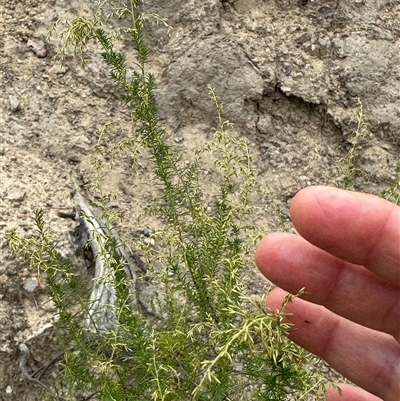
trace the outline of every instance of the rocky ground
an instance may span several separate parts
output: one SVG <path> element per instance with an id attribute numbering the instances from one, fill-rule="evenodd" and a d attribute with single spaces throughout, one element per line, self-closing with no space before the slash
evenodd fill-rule
<path id="1" fill-rule="evenodd" d="M 342 178 L 336 167 L 339 159 L 345 157 L 350 148 L 349 136 L 354 129 L 359 106 L 357 98 L 361 99 L 367 123 L 357 158 L 365 174 L 352 180 L 354 189 L 377 194 L 391 184 L 399 168 L 400 126 L 400 2 L 383 0 L 278 0 L 173 0 L 166 2 L 147 0 L 143 11 L 166 17 L 172 29 L 169 34 L 160 24 L 149 28 L 146 39 L 150 52 L 150 67 L 158 80 L 157 99 L 161 121 L 170 134 L 171 141 L 189 153 L 213 134 L 215 113 L 207 93 L 207 84 L 214 86 L 225 107 L 223 116 L 235 124 L 234 131 L 246 139 L 252 151 L 259 179 L 268 189 L 269 195 L 258 199 L 261 210 L 256 217 L 267 233 L 279 227 L 280 216 L 287 222 L 287 209 L 294 194 L 302 187 L 314 184 L 342 185 Z M 88 13 L 94 2 L 50 0 L 3 0 L 0 5 L 0 87 L 0 400 L 30 401 L 41 400 L 42 389 L 22 376 L 18 363 L 20 359 L 18 344 L 27 342 L 33 356 L 28 365 L 30 371 L 54 359 L 60 353 L 50 328 L 55 309 L 48 303 L 44 285 L 27 263 L 12 256 L 3 237 L 7 230 L 18 225 L 22 233 L 31 231 L 33 211 L 38 208 L 45 210 L 47 223 L 58 239 L 60 252 L 73 259 L 77 267 L 86 272 L 85 259 L 77 254 L 73 233 L 77 226 L 75 193 L 92 180 L 93 147 L 98 139 L 98 130 L 112 120 L 111 135 L 117 139 L 130 129 L 129 111 L 120 104 L 96 49 L 90 47 L 86 60 L 86 68 L 82 69 L 78 59 L 68 55 L 61 67 L 56 57 L 61 42 L 56 36 L 50 41 L 47 37 L 51 24 L 60 18 L 68 18 L 77 13 Z M 140 235 L 144 228 L 136 221 L 143 208 L 151 199 L 152 190 L 148 185 L 146 164 L 142 164 L 135 175 L 129 175 L 130 161 L 127 157 L 107 183 L 109 189 L 120 191 L 129 196 L 115 206 L 126 216 L 118 229 L 127 238 Z M 257 296 L 264 292 L 264 281 L 255 271 L 250 270 L 249 285 Z M 51 385 L 52 375 L 42 379 Z M 46 54 L 40 44 L 39 39 L 45 42 Z"/>

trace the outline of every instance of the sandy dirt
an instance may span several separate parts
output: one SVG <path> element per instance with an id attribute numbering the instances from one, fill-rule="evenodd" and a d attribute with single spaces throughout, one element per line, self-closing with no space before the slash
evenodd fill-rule
<path id="1" fill-rule="evenodd" d="M 324 184 L 342 186 L 342 178 L 337 168 L 338 160 L 346 156 L 350 148 L 349 139 L 358 110 L 357 96 L 362 100 L 368 125 L 360 144 L 358 161 L 365 174 L 354 178 L 352 185 L 355 190 L 377 194 L 390 185 L 399 168 L 400 90 L 400 3 L 396 1 L 278 1 L 244 0 L 232 1 L 204 0 L 157 2 L 145 2 L 144 11 L 165 17 L 173 28 L 169 35 L 162 26 L 150 27 L 146 38 L 150 52 L 150 68 L 159 83 L 156 92 L 161 121 L 170 135 L 170 142 L 184 151 L 188 158 L 215 130 L 215 113 L 207 93 L 207 84 L 214 86 L 225 107 L 223 115 L 236 125 L 232 132 L 242 136 L 248 143 L 255 161 L 257 177 L 269 193 L 252 200 L 259 209 L 255 222 L 263 227 L 266 233 L 280 229 L 280 225 L 291 231 L 288 208 L 295 193 L 306 185 Z M 55 359 L 60 353 L 51 325 L 56 311 L 48 301 L 44 283 L 27 264 L 10 253 L 3 235 L 14 226 L 27 235 L 33 228 L 33 210 L 40 208 L 45 210 L 45 220 L 57 239 L 60 252 L 73 260 L 83 277 L 88 276 L 87 263 L 74 235 L 78 223 L 76 190 L 94 199 L 83 187 L 93 181 L 93 148 L 104 125 L 110 123 L 109 134 L 112 140 L 120 140 L 131 127 L 129 110 L 122 105 L 94 46 L 89 47 L 84 70 L 76 58 L 68 55 L 61 67 L 56 57 L 61 41 L 55 37 L 51 42 L 47 37 L 51 24 L 60 18 L 69 18 L 76 13 L 88 13 L 94 2 L 47 0 L 1 1 L 0 8 L 0 225 L 0 401 L 31 401 L 43 399 L 43 389 L 24 378 L 18 367 L 20 342 L 28 343 L 32 356 L 27 367 L 31 372 Z M 113 205 L 125 218 L 117 228 L 124 238 L 141 237 L 149 223 L 139 219 L 144 207 L 153 201 L 154 191 L 149 185 L 149 168 L 144 159 L 132 175 L 130 157 L 125 156 L 104 185 L 108 190 L 121 192 L 125 196 Z M 249 267 L 248 284 L 256 297 L 264 294 L 266 283 L 253 267 Z M 49 386 L 55 385 L 55 377 L 50 368 L 42 380 Z"/>

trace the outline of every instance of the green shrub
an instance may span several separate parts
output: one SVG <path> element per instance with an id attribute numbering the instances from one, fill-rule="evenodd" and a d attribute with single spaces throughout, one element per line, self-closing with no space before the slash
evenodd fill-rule
<path id="1" fill-rule="evenodd" d="M 103 1 L 94 16 L 85 18 L 79 16 L 72 20 L 64 34 L 64 51 L 70 48 L 82 56 L 89 41 L 94 40 L 100 47 L 112 81 L 121 89 L 123 102 L 131 107 L 133 129 L 123 140 L 111 146 L 104 130 L 95 149 L 97 178 L 90 187 L 99 200 L 92 206 L 101 211 L 100 225 L 95 229 L 94 217 L 84 210 L 84 219 L 93 227 L 91 244 L 97 243 L 96 260 L 104 264 L 106 273 L 93 282 L 93 288 L 111 288 L 113 302 L 106 306 L 110 310 L 111 327 L 104 328 L 96 317 L 105 313 L 105 305 L 100 305 L 88 297 L 87 289 L 69 260 L 64 259 L 56 249 L 56 242 L 45 228 L 42 210 L 35 213 L 36 233 L 24 239 L 13 229 L 7 236 L 12 251 L 30 259 L 31 266 L 44 274 L 50 296 L 58 310 L 57 331 L 65 352 L 62 366 L 71 398 L 78 391 L 91 392 L 100 400 L 278 400 L 301 399 L 310 393 L 323 400 L 324 380 L 310 369 L 314 358 L 287 339 L 288 325 L 283 323 L 284 312 L 271 313 L 265 310 L 264 299 L 254 302 L 247 294 L 243 283 L 244 273 L 252 256 L 254 244 L 253 228 L 248 225 L 251 208 L 249 198 L 256 184 L 251 157 L 244 141 L 227 133 L 230 123 L 222 119 L 222 107 L 213 88 L 209 87 L 209 94 L 216 107 L 218 131 L 188 164 L 179 149 L 168 144 L 165 130 L 159 124 L 154 96 L 155 80 L 147 71 L 147 50 L 143 41 L 145 22 L 149 19 L 166 24 L 161 18 L 138 13 L 138 1 L 130 0 L 127 5 L 117 1 Z M 118 160 L 120 153 L 128 151 L 136 161 L 141 152 L 147 152 L 159 195 L 154 206 L 148 208 L 147 214 L 162 217 L 165 223 L 141 248 L 146 250 L 147 279 L 158 288 L 153 300 L 153 315 L 140 309 L 135 301 L 135 278 L 127 275 L 128 262 L 122 251 L 123 244 L 112 227 L 118 217 L 109 206 L 112 196 L 103 192 L 103 181 Z M 214 157 L 218 188 L 211 200 L 205 196 L 203 188 L 207 183 L 201 169 L 205 154 Z M 129 39 L 136 56 L 135 64 L 128 67 L 124 51 L 116 50 L 115 43 L 123 38 Z M 109 19 L 130 17 L 130 26 L 110 30 L 105 28 Z M 107 166 L 104 161 L 110 148 L 112 162 Z M 108 15 L 104 11 L 107 6 L 112 8 Z M 293 297 L 286 297 L 285 304 Z"/>

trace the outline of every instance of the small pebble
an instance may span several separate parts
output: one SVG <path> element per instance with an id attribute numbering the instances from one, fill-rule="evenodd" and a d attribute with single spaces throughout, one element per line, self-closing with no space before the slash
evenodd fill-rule
<path id="1" fill-rule="evenodd" d="M 19 100 L 16 96 L 12 95 L 9 96 L 9 100 L 10 110 L 13 112 L 15 112 L 19 110 L 20 108 L 20 104 Z"/>
<path id="2" fill-rule="evenodd" d="M 30 292 L 34 292 L 38 286 L 38 284 L 37 280 L 31 278 L 27 280 L 23 287 L 25 291 Z"/>
<path id="3" fill-rule="evenodd" d="M 9 188 L 7 192 L 4 194 L 3 198 L 15 203 L 19 203 L 23 201 L 25 197 L 26 193 L 24 190 L 16 187 L 12 187 L 14 188 Z"/>
<path id="4" fill-rule="evenodd" d="M 27 42 L 27 46 L 35 53 L 37 57 L 42 58 L 46 57 L 47 55 L 47 51 L 45 45 L 45 44 L 43 41 L 34 39 L 29 39 Z"/>

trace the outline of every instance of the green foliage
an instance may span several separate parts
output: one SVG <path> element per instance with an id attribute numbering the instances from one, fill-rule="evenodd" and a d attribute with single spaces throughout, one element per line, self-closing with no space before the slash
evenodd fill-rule
<path id="1" fill-rule="evenodd" d="M 123 101 L 132 109 L 133 131 L 111 148 L 111 164 L 105 165 L 108 137 L 105 127 L 95 148 L 97 177 L 91 187 L 99 199 L 95 205 L 101 212 L 104 226 L 101 236 L 101 248 L 96 257 L 104 262 L 109 272 L 105 280 L 114 288 L 116 301 L 111 306 L 116 318 L 116 326 L 106 331 L 94 325 L 82 324 L 93 311 L 85 287 L 69 261 L 62 258 L 49 232 L 45 231 L 42 210 L 35 214 L 36 234 L 27 238 L 20 237 L 14 229 L 8 234 L 8 241 L 13 251 L 30 259 L 31 265 L 45 276 L 50 296 L 58 310 L 58 329 L 65 352 L 63 367 L 72 397 L 77 390 L 96 391 L 98 400 L 279 400 L 298 399 L 308 393 L 323 399 L 324 380 L 309 371 L 312 357 L 288 340 L 283 308 L 293 297 L 286 297 L 282 309 L 274 314 L 265 310 L 264 301 L 254 302 L 247 296 L 243 281 L 244 268 L 248 265 L 253 252 L 252 229 L 247 223 L 251 212 L 250 199 L 255 183 L 252 161 L 245 141 L 227 134 L 230 123 L 222 119 L 222 107 L 213 88 L 209 87 L 209 93 L 217 111 L 217 131 L 211 141 L 197 151 L 192 161 L 186 163 L 180 151 L 169 144 L 165 129 L 159 125 L 154 95 L 155 79 L 146 69 L 148 53 L 143 41 L 145 23 L 149 16 L 137 12 L 138 1 L 130 0 L 125 7 L 121 1 L 103 1 L 93 18 L 76 17 L 63 34 L 65 51 L 71 47 L 77 55 L 82 55 L 89 41 L 95 40 L 102 50 L 102 58 L 108 67 L 112 81 L 121 89 Z M 121 217 L 108 207 L 113 195 L 103 192 L 103 181 L 117 162 L 121 152 L 129 152 L 135 160 L 143 152 L 147 152 L 159 193 L 154 206 L 148 208 L 147 214 L 164 218 L 166 224 L 152 235 L 152 245 L 141 244 L 147 254 L 148 278 L 158 289 L 153 298 L 155 317 L 138 310 L 132 302 L 132 284 L 125 274 L 126 261 L 118 251 L 119 244 L 111 225 Z M 205 155 L 214 159 L 217 188 L 211 199 L 204 196 L 204 186 L 208 184 L 202 170 Z M 115 43 L 123 37 L 128 37 L 137 56 L 133 66 L 128 66 L 123 52 L 116 49 Z M 106 24 L 112 17 L 130 17 L 130 27 L 105 30 Z M 152 21 L 166 22 L 153 15 Z M 107 6 L 113 9 L 108 15 L 104 11 Z"/>
<path id="2" fill-rule="evenodd" d="M 398 173 L 392 185 L 389 189 L 382 191 L 381 196 L 386 199 L 399 206 L 400 206 L 400 173 Z"/>
<path id="3" fill-rule="evenodd" d="M 365 135 L 369 125 L 366 118 L 361 98 L 356 98 L 359 107 L 357 117 L 351 122 L 356 123 L 356 128 L 350 136 L 349 140 L 351 144 L 351 147 L 346 157 L 339 159 L 337 167 L 340 172 L 343 176 L 343 185 L 345 189 L 349 188 L 353 178 L 360 175 L 367 179 L 368 179 L 368 175 L 359 165 L 357 157 L 357 153 L 359 146 L 360 139 L 366 136 Z M 388 189 L 381 191 L 380 196 L 400 206 L 400 175 L 398 172 L 392 184 Z"/>
<path id="4" fill-rule="evenodd" d="M 356 124 L 356 128 L 351 134 L 348 140 L 351 144 L 351 147 L 346 157 L 339 159 L 338 164 L 338 168 L 343 176 L 343 185 L 346 190 L 350 186 L 351 181 L 355 176 L 360 175 L 367 179 L 369 177 L 366 173 L 359 165 L 357 157 L 357 151 L 359 147 L 360 139 L 365 137 L 365 132 L 368 127 L 362 102 L 360 98 L 356 98 L 359 107 L 358 111 L 357 116 L 352 122 Z"/>

